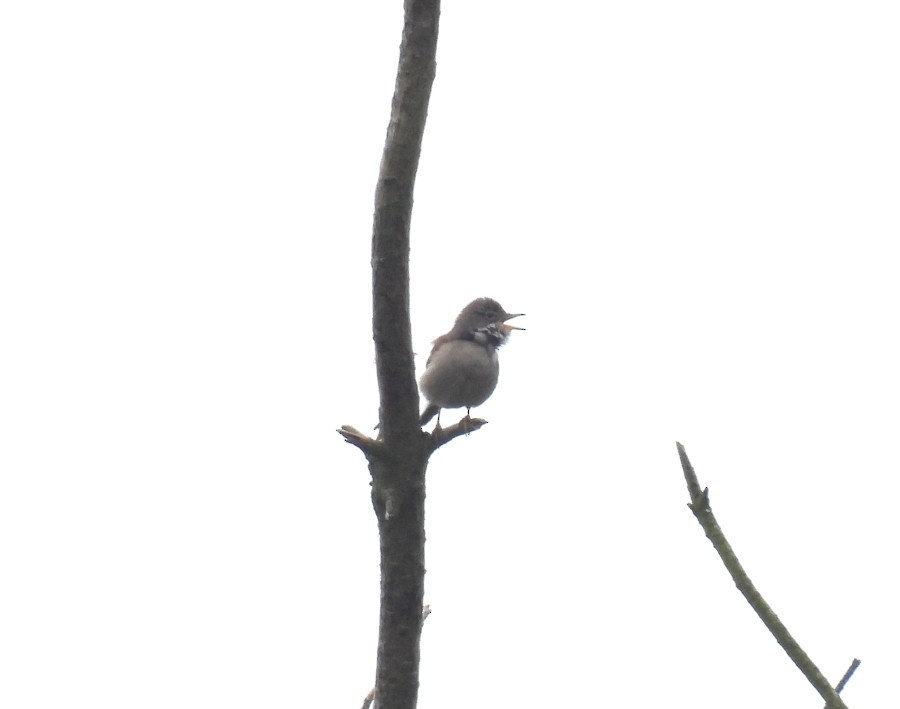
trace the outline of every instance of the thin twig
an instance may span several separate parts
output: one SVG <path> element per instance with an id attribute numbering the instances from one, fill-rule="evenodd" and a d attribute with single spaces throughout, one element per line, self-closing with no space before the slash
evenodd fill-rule
<path id="1" fill-rule="evenodd" d="M 826 702 L 827 709 L 848 709 L 837 692 L 792 636 L 750 580 L 720 528 L 710 508 L 708 489 L 701 489 L 698 479 L 682 444 L 676 443 L 691 501 L 688 505 L 730 573 L 737 587 L 791 659 Z"/>
<path id="2" fill-rule="evenodd" d="M 375 696 L 375 689 L 373 688 L 367 695 L 365 698 L 361 709 L 369 709 L 373 703 Z"/>
<path id="3" fill-rule="evenodd" d="M 344 437 L 345 441 L 358 448 L 368 457 L 371 454 L 378 452 L 381 444 L 377 440 L 367 436 L 354 427 L 347 425 L 343 425 L 337 432 Z"/>
<path id="4" fill-rule="evenodd" d="M 450 441 L 460 436 L 466 435 L 480 429 L 489 422 L 479 418 L 471 418 L 467 415 L 457 423 L 445 428 L 437 427 L 432 434 L 432 451 L 436 450 Z"/>
<path id="5" fill-rule="evenodd" d="M 861 663 L 861 660 L 855 658 L 835 687 L 836 693 L 840 694 L 849 680 L 853 675 Z M 827 704 L 825 709 L 828 709 Z"/>

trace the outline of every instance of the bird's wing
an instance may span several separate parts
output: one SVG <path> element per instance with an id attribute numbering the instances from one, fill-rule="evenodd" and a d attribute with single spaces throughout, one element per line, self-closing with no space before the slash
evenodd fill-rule
<path id="1" fill-rule="evenodd" d="M 433 346 L 428 358 L 426 361 L 426 368 L 431 362 L 435 354 L 442 344 L 446 343 L 450 339 L 449 334 L 445 334 L 436 339 L 432 342 Z"/>
<path id="2" fill-rule="evenodd" d="M 456 333 L 452 331 L 438 337 L 432 342 L 433 347 L 426 362 L 426 368 L 433 358 L 438 349 L 445 343 L 455 340 L 474 340 L 474 333 L 468 331 L 461 333 Z"/>

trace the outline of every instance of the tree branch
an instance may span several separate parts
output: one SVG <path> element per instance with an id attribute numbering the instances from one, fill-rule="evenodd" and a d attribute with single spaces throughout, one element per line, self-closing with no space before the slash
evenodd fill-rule
<path id="1" fill-rule="evenodd" d="M 826 702 L 826 709 L 847 709 L 843 701 L 821 672 L 792 636 L 752 583 L 726 539 L 711 510 L 708 489 L 701 489 L 698 479 L 682 444 L 676 443 L 691 500 L 689 506 L 731 575 L 737 587 L 791 659 Z"/>
<path id="2" fill-rule="evenodd" d="M 378 522 L 381 558 L 381 599 L 375 693 L 377 705 L 386 709 L 415 709 L 419 682 L 419 650 L 424 592 L 424 525 L 425 477 L 431 437 L 419 427 L 419 401 L 412 346 L 409 301 L 409 270 L 410 228 L 414 188 L 435 68 L 440 0 L 405 0 L 404 26 L 391 113 L 376 190 L 372 243 L 373 299 L 373 331 L 380 402 L 378 448 L 343 428 L 342 435 L 365 452 L 372 477 L 372 499 Z"/>
<path id="3" fill-rule="evenodd" d="M 414 188 L 432 85 L 435 76 L 439 10 L 439 0 L 405 0 L 405 20 L 392 108 L 376 191 L 372 251 L 373 287 L 373 329 L 380 400 L 380 429 L 385 439 L 391 440 L 396 431 L 418 430 L 419 404 L 414 365 L 409 310 L 409 270 L 410 228 Z"/>
<path id="4" fill-rule="evenodd" d="M 851 664 L 835 687 L 835 692 L 840 694 L 861 663 L 859 659 L 854 658 Z M 828 709 L 827 704 L 825 709 Z"/>
<path id="5" fill-rule="evenodd" d="M 367 457 L 380 454 L 380 449 L 383 447 L 380 442 L 365 435 L 355 428 L 349 425 L 343 425 L 337 432 L 344 437 L 345 441 L 359 448 Z"/>
<path id="6" fill-rule="evenodd" d="M 479 429 L 489 422 L 479 418 L 473 418 L 466 416 L 457 423 L 445 428 L 437 427 L 431 435 L 431 450 L 432 452 L 452 440 L 460 436 L 469 434 Z"/>

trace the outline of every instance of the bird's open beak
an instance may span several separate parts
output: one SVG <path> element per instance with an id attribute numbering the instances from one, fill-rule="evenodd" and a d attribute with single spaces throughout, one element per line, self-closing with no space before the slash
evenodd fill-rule
<path id="1" fill-rule="evenodd" d="M 514 330 L 520 330 L 524 331 L 526 329 L 511 325 L 506 322 L 505 321 L 509 320 L 513 318 L 519 317 L 525 315 L 522 313 L 515 314 L 508 314 L 500 324 L 501 329 L 508 334 Z"/>

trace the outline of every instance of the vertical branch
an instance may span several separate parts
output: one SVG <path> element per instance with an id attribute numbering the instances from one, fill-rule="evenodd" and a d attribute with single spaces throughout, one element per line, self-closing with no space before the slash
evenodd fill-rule
<path id="1" fill-rule="evenodd" d="M 375 689 L 375 702 L 385 709 L 414 709 L 417 703 L 420 640 L 424 591 L 424 527 L 425 473 L 429 452 L 428 436 L 419 427 L 419 403 L 412 347 L 409 300 L 410 227 L 414 188 L 432 84 L 435 74 L 439 11 L 439 0 L 405 0 L 405 17 L 394 96 L 376 191 L 372 246 L 373 292 L 373 330 L 380 401 L 380 445 L 366 452 L 373 481 L 372 497 L 379 527 L 381 560 L 381 603 Z"/>
<path id="2" fill-rule="evenodd" d="M 409 239 L 414 187 L 433 80 L 435 75 L 439 11 L 439 0 L 405 0 L 405 20 L 391 113 L 376 191 L 372 251 L 373 287 L 373 328 L 380 399 L 380 420 L 382 435 L 389 441 L 398 429 L 418 429 L 418 393 L 415 382 L 409 307 Z"/>

